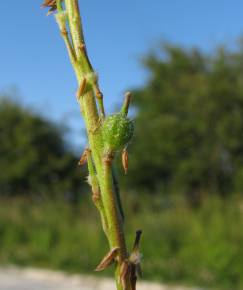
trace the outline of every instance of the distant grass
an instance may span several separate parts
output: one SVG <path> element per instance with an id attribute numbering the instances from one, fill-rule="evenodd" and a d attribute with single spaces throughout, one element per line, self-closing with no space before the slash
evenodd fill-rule
<path id="1" fill-rule="evenodd" d="M 142 244 L 144 278 L 170 282 L 210 286 L 214 289 L 232 289 L 239 290 L 243 288 L 243 201 L 237 198 L 223 201 L 216 199 L 208 199 L 200 209 L 190 209 L 183 200 L 167 200 L 156 197 L 127 195 L 125 204 L 126 216 L 126 229 L 130 246 L 132 245 L 135 230 L 142 228 L 144 233 Z M 98 215 L 89 198 L 84 197 L 79 205 L 74 207 L 61 202 L 35 203 L 24 200 L 0 200 L 0 264 L 14 264 L 23 266 L 32 265 L 38 267 L 45 267 L 73 272 L 91 272 L 95 267 L 107 250 L 107 244 L 101 229 Z"/>

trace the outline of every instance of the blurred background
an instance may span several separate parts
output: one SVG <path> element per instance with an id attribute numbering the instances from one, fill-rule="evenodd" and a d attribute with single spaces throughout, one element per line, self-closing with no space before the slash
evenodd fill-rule
<path id="1" fill-rule="evenodd" d="M 239 0 L 195 1 L 191 0 L 117 1 L 81 0 L 80 4 L 90 58 L 100 77 L 100 82 L 105 98 L 105 104 L 108 112 L 116 111 L 122 101 L 124 92 L 130 89 L 134 94 L 131 114 L 136 126 L 135 135 L 129 147 L 130 162 L 128 175 L 124 176 L 119 156 L 116 162 L 122 188 L 122 195 L 126 216 L 126 230 L 130 247 L 137 229 L 143 229 L 143 241 L 142 246 L 144 279 L 190 285 L 204 286 L 213 289 L 243 289 L 243 37 L 243 3 Z M 0 52 L 0 253 L 0 266 L 15 265 L 64 270 L 68 272 L 90 273 L 107 251 L 107 243 L 101 229 L 99 217 L 91 201 L 90 191 L 86 183 L 86 169 L 76 166 L 86 142 L 84 127 L 75 98 L 76 81 L 53 16 L 45 17 L 46 11 L 40 10 L 41 1 L 2 1 L 0 24 L 1 41 Z"/>

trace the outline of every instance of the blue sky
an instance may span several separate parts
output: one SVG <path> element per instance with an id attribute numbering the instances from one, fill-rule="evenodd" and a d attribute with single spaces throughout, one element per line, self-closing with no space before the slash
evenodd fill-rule
<path id="1" fill-rule="evenodd" d="M 105 103 L 109 111 L 121 101 L 123 93 L 129 89 L 142 85 L 146 79 L 146 74 L 139 62 L 141 57 L 158 44 L 160 40 L 166 40 L 186 47 L 195 46 L 205 50 L 212 50 L 218 43 L 227 43 L 232 44 L 243 32 L 243 1 L 237 0 L 126 0 L 119 1 L 113 0 L 80 0 L 81 14 L 82 14 L 87 46 L 91 60 L 100 77 L 100 84 L 105 97 Z M 78 144 L 82 139 L 80 132 L 82 125 L 79 115 L 79 110 L 74 95 L 77 86 L 75 78 L 68 60 L 65 48 L 52 16 L 46 17 L 46 11 L 39 9 L 42 1 L 36 0 L 14 0 L 12 1 L 1 1 L 0 31 L 1 38 L 0 45 L 0 92 L 15 92 L 22 102 L 56 121 L 65 123 L 73 129 L 72 139 Z"/>

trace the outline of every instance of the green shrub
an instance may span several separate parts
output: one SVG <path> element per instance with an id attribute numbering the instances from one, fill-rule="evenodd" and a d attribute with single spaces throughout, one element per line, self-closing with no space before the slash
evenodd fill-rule
<path id="1" fill-rule="evenodd" d="M 144 273 L 145 279 L 207 286 L 214 289 L 243 289 L 243 230 L 243 223 L 242 200 L 237 198 L 226 200 L 215 199 L 211 198 L 205 201 L 199 209 L 191 209 L 184 200 L 174 199 L 164 199 L 157 197 L 149 204 L 146 200 L 150 196 L 137 196 L 127 194 L 124 198 L 128 215 L 127 222 L 128 242 L 131 247 L 134 237 L 135 229 L 142 228 L 144 233 L 142 246 Z M 64 270 L 71 272 L 85 272 L 93 270 L 107 250 L 105 238 L 100 228 L 98 215 L 93 207 L 89 198 L 84 198 L 81 203 L 75 207 L 59 202 L 36 204 L 23 200 L 7 201 L 2 200 L 0 204 L 0 264 L 30 265 Z"/>

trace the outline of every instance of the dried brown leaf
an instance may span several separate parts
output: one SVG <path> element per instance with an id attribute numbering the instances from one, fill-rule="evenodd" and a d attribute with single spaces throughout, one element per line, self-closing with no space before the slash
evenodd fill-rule
<path id="1" fill-rule="evenodd" d="M 100 263 L 96 268 L 95 271 L 101 271 L 107 268 L 112 264 L 113 264 L 116 257 L 119 251 L 119 249 L 120 248 L 116 247 L 112 249 L 105 255 L 105 256 Z"/>
<path id="2" fill-rule="evenodd" d="M 124 150 L 123 148 L 122 157 L 122 163 L 124 170 L 125 174 L 127 174 L 128 168 L 128 161 L 129 161 L 128 157 L 128 153 L 126 147 Z"/>
<path id="3" fill-rule="evenodd" d="M 80 98 L 84 93 L 86 88 L 87 82 L 86 78 L 84 78 L 80 83 L 79 87 L 76 94 L 77 99 L 79 100 Z"/>
<path id="4" fill-rule="evenodd" d="M 78 165 L 82 166 L 83 165 L 87 162 L 88 154 L 90 153 L 90 149 L 86 148 L 83 153 L 79 161 Z"/>

